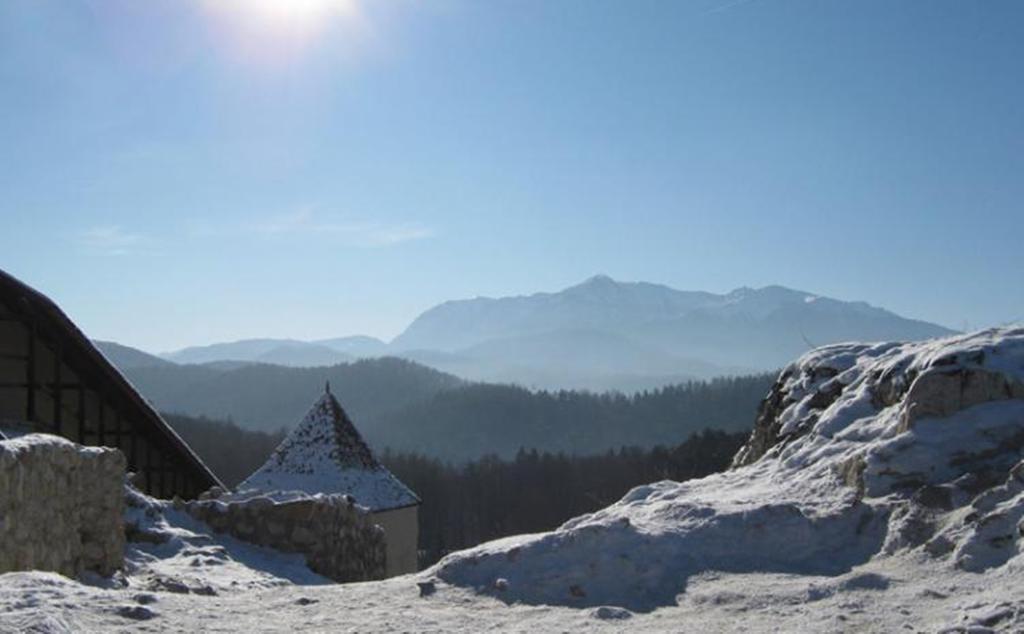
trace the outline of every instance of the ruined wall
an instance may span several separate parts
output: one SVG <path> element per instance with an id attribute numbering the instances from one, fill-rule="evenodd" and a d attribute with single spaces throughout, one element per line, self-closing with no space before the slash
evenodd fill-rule
<path id="1" fill-rule="evenodd" d="M 382 529 L 373 523 L 367 511 L 339 495 L 319 495 L 281 501 L 262 496 L 245 499 L 204 499 L 187 503 L 185 507 L 190 514 L 216 530 L 249 542 L 281 551 L 304 554 L 311 570 L 338 582 L 366 581 L 384 578 L 387 564 L 385 537 Z"/>
<path id="2" fill-rule="evenodd" d="M 87 570 L 109 575 L 123 565 L 124 536 L 123 525 L 123 497 L 126 460 L 124 455 L 115 449 L 80 446 L 58 436 L 35 434 L 0 442 L 0 572 L 30 569 L 52 571 L 73 577 Z"/>

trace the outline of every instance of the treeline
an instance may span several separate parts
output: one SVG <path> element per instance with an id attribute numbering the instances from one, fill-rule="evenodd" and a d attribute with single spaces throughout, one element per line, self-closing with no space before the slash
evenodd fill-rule
<path id="1" fill-rule="evenodd" d="M 487 454 L 505 460 L 518 460 L 521 447 L 535 447 L 544 452 L 574 456 L 604 455 L 611 448 L 671 446 L 702 429 L 747 433 L 751 426 L 759 403 L 770 387 L 774 375 L 765 374 L 686 383 L 630 395 L 615 393 L 596 394 L 576 391 L 536 392 L 513 386 L 474 384 L 444 390 L 388 414 L 358 418 L 346 407 L 366 439 L 378 453 L 387 448 L 397 456 L 408 452 L 457 467 Z M 228 486 L 234 486 L 259 467 L 284 437 L 283 426 L 274 431 L 255 431 L 229 421 L 175 414 L 163 415 Z M 417 371 L 415 364 L 404 364 L 403 369 Z"/>
<path id="2" fill-rule="evenodd" d="M 282 429 L 275 432 L 262 432 L 242 429 L 232 422 L 164 413 L 163 417 L 227 487 L 233 488 L 261 466 L 284 438 L 286 432 Z"/>
<path id="3" fill-rule="evenodd" d="M 422 401 L 442 390 L 461 385 L 462 381 L 455 377 L 404 359 L 380 358 L 321 368 L 298 368 L 264 364 L 233 364 L 229 362 L 201 365 L 172 365 L 120 368 L 136 388 L 162 412 L 174 412 L 193 417 L 204 416 L 220 420 L 232 419 L 242 428 L 270 432 L 295 425 L 323 391 L 325 382 L 329 381 L 333 391 L 357 423 L 363 425 L 381 413 Z"/>
<path id="4" fill-rule="evenodd" d="M 724 470 L 749 434 L 704 430 L 689 437 L 684 443 L 671 447 L 658 446 L 651 449 L 626 447 L 591 456 L 579 456 L 520 449 L 512 460 L 504 460 L 492 455 L 457 466 L 415 453 L 394 453 L 386 451 L 379 457 L 392 472 L 421 496 L 423 503 L 419 510 L 421 566 L 428 566 L 447 553 L 504 536 L 552 530 L 573 517 L 598 510 L 616 501 L 635 486 L 665 479 L 681 481 Z"/>
<path id="5" fill-rule="evenodd" d="M 422 401 L 363 420 L 354 419 L 372 445 L 400 451 L 412 451 L 435 458 L 460 463 L 489 453 L 512 460 L 520 447 L 539 447 L 547 451 L 578 455 L 599 454 L 616 447 L 670 445 L 704 428 L 735 432 L 750 429 L 758 407 L 774 381 L 774 373 L 684 383 L 630 395 L 618 393 L 597 394 L 577 391 L 536 392 L 508 385 L 475 384 L 444 390 Z"/>
<path id="6" fill-rule="evenodd" d="M 430 565 L 446 553 L 505 536 L 553 529 L 573 517 L 600 509 L 616 501 L 635 486 L 665 479 L 681 481 L 724 470 L 750 433 L 706 429 L 690 436 L 684 443 L 671 446 L 656 446 L 650 449 L 628 446 L 595 455 L 574 455 L 558 452 L 519 449 L 510 460 L 492 454 L 472 461 L 455 464 L 419 453 L 382 451 L 379 460 L 423 499 L 419 512 L 421 565 Z M 263 464 L 285 435 L 284 429 L 271 433 L 241 429 L 232 422 L 163 414 L 170 424 L 227 486 L 233 488 Z"/>
<path id="7" fill-rule="evenodd" d="M 235 422 L 243 429 L 271 431 L 294 426 L 321 393 L 326 380 L 369 443 L 378 450 L 388 447 L 397 452 L 412 451 L 458 464 L 490 453 L 512 460 L 520 447 L 538 447 L 547 451 L 581 455 L 598 453 L 621 446 L 671 445 L 704 428 L 737 431 L 750 428 L 758 405 L 773 383 L 774 374 L 695 381 L 632 394 L 573 391 L 534 391 L 510 385 L 468 383 L 409 361 L 388 358 L 363 361 L 326 368 L 290 368 L 267 365 L 253 365 L 222 371 L 206 366 L 173 366 L 126 369 L 128 376 L 160 410 Z"/>

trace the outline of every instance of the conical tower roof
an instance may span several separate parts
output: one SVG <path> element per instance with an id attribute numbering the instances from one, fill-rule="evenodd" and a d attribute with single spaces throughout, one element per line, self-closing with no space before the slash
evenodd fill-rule
<path id="1" fill-rule="evenodd" d="M 420 504 L 420 499 L 377 460 L 342 407 L 331 393 L 328 384 L 324 393 L 314 404 L 296 428 L 289 433 L 263 466 L 238 486 L 239 490 L 278 491 L 284 492 L 299 491 L 310 494 L 350 494 L 357 503 L 376 512 Z"/>

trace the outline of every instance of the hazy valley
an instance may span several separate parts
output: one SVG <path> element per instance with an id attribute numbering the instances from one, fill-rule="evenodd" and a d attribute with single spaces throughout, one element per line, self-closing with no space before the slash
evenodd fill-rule
<path id="1" fill-rule="evenodd" d="M 109 342 L 97 342 L 104 352 L 161 411 L 233 421 L 245 429 L 273 431 L 293 425 L 322 384 L 329 380 L 374 445 L 399 451 L 416 450 L 444 460 L 469 460 L 489 453 L 510 457 L 521 447 L 590 454 L 625 445 L 649 446 L 677 443 L 704 427 L 735 432 L 746 428 L 777 367 L 811 346 L 849 340 L 913 340 L 949 333 L 941 326 L 907 319 L 860 302 L 845 302 L 778 287 L 740 289 L 724 295 L 679 291 L 657 284 L 617 282 L 603 275 L 561 291 L 518 297 L 448 301 L 426 311 L 389 344 L 363 335 L 307 342 L 277 339 L 256 339 L 189 348 L 157 356 Z M 611 389 L 624 394 L 600 394 Z"/>

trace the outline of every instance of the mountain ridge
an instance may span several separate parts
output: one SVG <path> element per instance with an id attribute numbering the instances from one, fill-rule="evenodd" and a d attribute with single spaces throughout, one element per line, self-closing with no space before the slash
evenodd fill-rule
<path id="1" fill-rule="evenodd" d="M 819 345 L 856 340 L 918 340 L 947 335 L 954 331 L 937 324 L 907 318 L 863 301 L 847 301 L 777 285 L 754 288 L 744 286 L 725 293 L 675 289 L 667 285 L 648 282 L 621 282 L 601 273 L 559 291 L 510 296 L 447 300 L 424 311 L 390 342 L 361 335 L 305 341 L 290 339 L 250 339 L 187 348 L 160 356 L 179 363 L 238 362 L 265 362 L 302 367 L 328 366 L 361 358 L 396 356 L 416 361 L 469 380 L 509 382 L 529 388 L 550 389 L 638 390 L 686 380 L 741 374 L 776 369 L 806 350 Z"/>
<path id="2" fill-rule="evenodd" d="M 480 298 L 444 302 L 422 313 L 390 344 L 396 351 L 433 348 L 445 352 L 464 352 L 491 340 L 530 337 L 566 329 L 589 329 L 628 339 L 638 347 L 654 348 L 661 354 L 678 358 L 680 370 L 685 367 L 684 359 L 696 360 L 715 368 L 741 368 L 747 371 L 778 368 L 795 356 L 816 345 L 851 340 L 916 340 L 952 334 L 951 330 L 936 324 L 910 319 L 862 301 L 850 302 L 776 285 L 758 288 L 742 287 L 721 295 L 704 291 L 680 291 L 664 285 L 641 282 L 619 282 L 600 274 L 556 293 L 540 293 L 500 298 Z M 621 371 L 644 375 L 643 368 L 622 364 Z M 699 378 L 729 373 L 713 370 L 694 374 Z"/>

